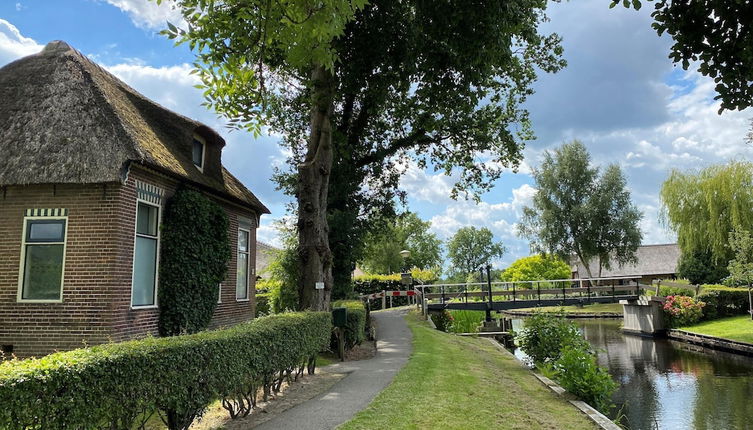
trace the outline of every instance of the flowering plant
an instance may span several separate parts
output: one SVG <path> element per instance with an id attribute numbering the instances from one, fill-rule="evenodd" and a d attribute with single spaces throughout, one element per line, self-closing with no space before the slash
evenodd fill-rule
<path id="1" fill-rule="evenodd" d="M 450 312 L 446 310 L 436 313 L 432 313 L 430 314 L 433 321 L 438 330 L 444 331 L 448 331 L 449 327 L 451 326 L 454 319 Z"/>
<path id="2" fill-rule="evenodd" d="M 666 296 L 666 300 L 663 306 L 664 313 L 668 318 L 670 327 L 677 327 L 689 325 L 698 322 L 703 315 L 703 309 L 705 303 L 686 296 L 676 295 Z"/>

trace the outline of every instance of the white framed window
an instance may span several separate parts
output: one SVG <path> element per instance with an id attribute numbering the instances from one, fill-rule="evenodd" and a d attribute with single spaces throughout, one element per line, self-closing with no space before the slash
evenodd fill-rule
<path id="1" fill-rule="evenodd" d="M 203 139 L 198 136 L 194 135 L 192 143 L 192 162 L 199 170 L 203 172 L 205 156 L 206 149 L 206 145 Z"/>
<path id="2" fill-rule="evenodd" d="M 156 307 L 159 258 L 159 241 L 160 207 L 144 200 L 137 199 L 136 212 L 132 284 L 131 307 L 135 308 Z"/>
<path id="3" fill-rule="evenodd" d="M 52 303 L 62 303 L 63 280 L 64 276 L 67 230 L 67 210 L 56 209 L 28 210 L 24 220 L 19 275 L 19 282 L 17 300 L 21 302 Z M 27 216 L 32 213 L 37 214 L 41 211 L 66 215 L 60 216 Z"/>
<path id="4" fill-rule="evenodd" d="M 250 230 L 239 227 L 238 232 L 237 259 L 237 269 L 236 296 L 236 300 L 241 301 L 249 300 L 250 258 L 250 239 L 251 237 Z"/>

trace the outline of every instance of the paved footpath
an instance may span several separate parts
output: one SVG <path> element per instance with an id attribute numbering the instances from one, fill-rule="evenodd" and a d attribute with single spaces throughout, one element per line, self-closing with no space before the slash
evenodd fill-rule
<path id="1" fill-rule="evenodd" d="M 352 418 L 356 413 L 366 408 L 373 398 L 387 386 L 409 358 L 412 348 L 412 334 L 404 319 L 406 309 L 372 312 L 371 317 L 375 321 L 377 336 L 377 352 L 374 358 L 366 360 L 339 363 L 329 366 L 327 371 L 349 374 L 336 384 L 327 392 L 285 411 L 279 415 L 255 428 L 266 430 L 303 430 L 319 430 L 332 429 Z"/>

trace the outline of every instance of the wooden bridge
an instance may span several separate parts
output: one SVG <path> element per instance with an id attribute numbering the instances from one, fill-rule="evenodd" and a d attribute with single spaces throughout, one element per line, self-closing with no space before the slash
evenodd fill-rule
<path id="1" fill-rule="evenodd" d="M 437 284 L 429 286 L 419 286 L 425 299 L 429 301 L 428 310 L 436 311 L 445 309 L 462 310 L 496 311 L 547 306 L 560 306 L 597 303 L 616 303 L 620 300 L 634 300 L 638 298 L 641 288 L 651 287 L 640 283 L 639 277 L 617 277 L 613 278 L 589 278 L 540 281 L 530 281 L 454 284 Z"/>

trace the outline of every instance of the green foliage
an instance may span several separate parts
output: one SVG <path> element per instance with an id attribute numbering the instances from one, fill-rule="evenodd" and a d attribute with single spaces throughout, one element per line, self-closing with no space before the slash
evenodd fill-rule
<path id="1" fill-rule="evenodd" d="M 564 389 L 580 398 L 602 412 L 608 413 L 612 406 L 611 396 L 617 387 L 617 383 L 613 380 L 606 369 L 597 364 L 595 355 L 588 348 L 566 345 L 562 350 L 560 356 L 553 364 L 555 379 Z"/>
<path id="2" fill-rule="evenodd" d="M 268 278 L 257 283 L 257 289 L 267 289 L 270 295 L 272 312 L 279 313 L 289 310 L 297 310 L 299 303 L 298 284 L 299 280 L 298 249 L 298 238 L 295 228 L 280 222 L 277 227 L 283 245 L 282 249 L 274 254 L 273 258 L 263 274 Z"/>
<path id="3" fill-rule="evenodd" d="M 588 343 L 581 335 L 576 325 L 565 318 L 562 310 L 558 313 L 537 311 L 525 319 L 524 329 L 516 335 L 516 342 L 524 353 L 535 363 L 544 363 L 555 362 L 561 357 L 564 347 L 568 346 L 580 348 L 588 348 Z"/>
<path id="4" fill-rule="evenodd" d="M 485 317 L 485 313 L 480 311 L 456 310 L 449 311 L 452 318 L 452 323 L 448 330 L 449 332 L 458 333 L 473 333 L 478 332 L 480 326 Z"/>
<path id="5" fill-rule="evenodd" d="M 501 275 L 501 280 L 509 282 L 517 281 L 540 280 L 552 280 L 569 279 L 571 276 L 571 269 L 569 265 L 560 258 L 554 255 L 540 254 L 530 256 L 521 258 L 512 263 Z"/>
<path id="6" fill-rule="evenodd" d="M 734 252 L 728 245 L 730 232 L 736 229 L 751 231 L 753 227 L 753 213 L 750 209 L 753 205 L 753 163 L 745 161 L 732 161 L 723 165 L 713 165 L 698 171 L 685 172 L 676 169 L 671 172 L 668 179 L 663 183 L 660 194 L 662 203 L 662 221 L 677 234 L 678 242 L 683 254 L 699 256 L 697 253 L 710 253 L 711 261 L 723 267 L 733 258 Z"/>
<path id="7" fill-rule="evenodd" d="M 478 228 L 470 226 L 459 229 L 448 242 L 448 255 L 452 264 L 451 270 L 455 273 L 459 274 L 468 275 L 475 272 L 489 264 L 495 259 L 500 258 L 504 255 L 505 249 L 501 242 L 493 242 L 493 233 L 486 227 Z"/>
<path id="8" fill-rule="evenodd" d="M 438 330 L 445 332 L 449 331 L 452 326 L 454 319 L 451 313 L 447 310 L 443 310 L 438 312 L 430 312 L 429 315 Z"/>
<path id="9" fill-rule="evenodd" d="M 693 324 L 699 321 L 703 316 L 703 309 L 706 304 L 701 300 L 696 301 L 692 297 L 677 295 L 671 295 L 666 297 L 666 301 L 663 306 L 664 313 L 668 321 L 670 326 L 675 328 Z"/>
<path id="10" fill-rule="evenodd" d="M 753 6 L 750 2 L 722 0 L 703 0 L 690 3 L 683 1 L 660 0 L 655 2 L 655 8 L 651 15 L 655 21 L 652 26 L 659 36 L 667 33 L 674 41 L 669 56 L 675 64 L 681 64 L 686 71 L 691 65 L 698 66 L 697 71 L 715 81 L 716 98 L 721 100 L 721 110 L 742 110 L 750 106 L 753 99 L 753 88 L 750 84 L 750 77 L 753 73 L 753 34 L 750 30 L 751 22 L 749 18 L 753 12 Z M 642 2 L 638 0 L 622 0 L 624 6 L 640 9 Z M 621 0 L 613 0 L 610 7 L 616 6 Z"/>
<path id="11" fill-rule="evenodd" d="M 198 332 L 206 328 L 209 324 L 217 304 L 218 286 L 225 279 L 231 255 L 230 244 L 228 235 L 229 227 L 227 215 L 219 205 L 198 192 L 183 188 L 177 190 L 173 197 L 168 201 L 163 220 L 161 235 L 158 299 L 160 307 L 159 330 L 161 335 L 173 335 Z"/>
<path id="12" fill-rule="evenodd" d="M 367 274 L 356 277 L 353 281 L 353 287 L 356 295 L 364 295 L 377 293 L 384 290 L 389 291 L 404 291 L 414 288 L 410 286 L 403 284 L 401 280 L 401 274 L 396 273 L 389 275 Z M 410 271 L 416 285 L 425 285 L 434 283 L 437 279 L 437 274 L 430 270 L 422 270 L 414 268 Z M 392 302 L 393 306 L 401 306 L 409 303 L 409 297 L 393 297 Z M 372 310 L 381 309 L 381 300 L 371 300 L 370 307 Z"/>
<path id="13" fill-rule="evenodd" d="M 534 250 L 559 255 L 565 260 L 574 254 L 585 267 L 589 277 L 600 276 L 590 273 L 590 262 L 597 257 L 600 266 L 609 269 L 613 263 L 622 264 L 635 261 L 635 253 L 642 240 L 642 234 L 638 224 L 643 215 L 631 201 L 630 193 L 626 186 L 626 181 L 618 165 L 609 165 L 600 175 L 600 169 L 591 165 L 590 155 L 584 145 L 577 140 L 563 145 L 552 153 L 546 151 L 542 165 L 533 172 L 538 191 L 534 197 L 532 206 L 524 208 L 522 221 L 519 225 L 519 233 L 530 240 Z"/>
<path id="14" fill-rule="evenodd" d="M 271 297 L 270 293 L 257 293 L 255 296 L 256 306 L 256 310 L 255 317 L 258 317 L 268 315 L 272 313 L 271 301 Z"/>
<path id="15" fill-rule="evenodd" d="M 695 298 L 707 304 L 704 308 L 704 319 L 709 320 L 748 313 L 749 307 L 748 288 L 737 288 L 718 285 L 703 285 L 700 294 Z"/>
<path id="16" fill-rule="evenodd" d="M 686 279 L 693 284 L 715 284 L 720 282 L 729 274 L 724 265 L 714 261 L 709 251 L 689 251 L 687 252 L 682 252 L 678 264 L 678 275 Z"/>
<path id="17" fill-rule="evenodd" d="M 401 272 L 404 266 L 427 270 L 442 267 L 442 241 L 430 232 L 431 222 L 421 220 L 414 212 L 404 212 L 388 222 L 384 228 L 373 232 L 367 236 L 362 264 L 363 269 L 370 272 L 387 274 Z M 411 255 L 405 262 L 399 253 L 403 250 L 410 250 Z"/>
<path id="18" fill-rule="evenodd" d="M 676 296 L 676 295 L 680 296 L 695 297 L 695 288 L 690 286 L 686 287 L 680 287 L 660 286 L 659 291 L 659 295 L 665 297 L 672 296 Z"/>
<path id="19" fill-rule="evenodd" d="M 734 258 L 730 261 L 728 266 L 730 283 L 740 285 L 753 286 L 753 237 L 751 237 L 750 231 L 736 228 L 730 233 L 729 240 L 729 245 L 734 253 Z"/>
<path id="20" fill-rule="evenodd" d="M 282 315 L 265 317 L 227 329 L 174 337 L 154 338 L 104 345 L 55 354 L 36 359 L 6 361 L 0 365 L 0 428 L 9 430 L 46 429 L 132 429 L 144 415 L 158 411 L 169 420 L 169 429 L 186 429 L 213 400 L 220 398 L 238 413 L 238 400 L 256 393 L 257 388 L 274 389 L 284 376 L 301 373 L 304 365 L 311 364 L 316 353 L 326 347 L 331 333 L 331 317 L 329 313 L 291 313 Z"/>
<path id="21" fill-rule="evenodd" d="M 368 327 L 368 314 L 363 302 L 359 300 L 342 300 L 331 303 L 333 308 L 344 307 L 347 309 L 347 321 L 345 329 L 346 343 L 346 348 L 351 349 L 365 340 Z"/>

